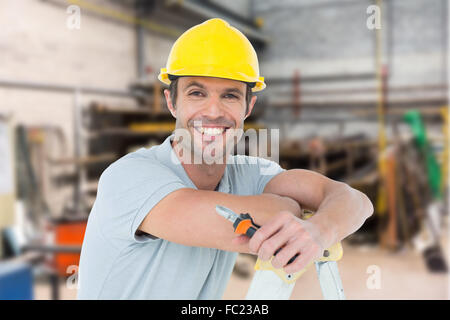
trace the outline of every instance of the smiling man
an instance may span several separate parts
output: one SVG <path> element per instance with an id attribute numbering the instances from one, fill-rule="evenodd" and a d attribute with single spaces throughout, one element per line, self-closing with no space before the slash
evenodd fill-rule
<path id="1" fill-rule="evenodd" d="M 259 71 L 257 56 L 251 44 L 243 34 L 221 19 L 211 19 L 186 31 L 173 45 L 165 68 L 160 71 L 159 79 L 170 86 L 164 93 L 169 110 L 176 120 L 176 131 L 160 145 L 139 150 L 123 157 L 108 167 L 100 178 L 97 197 L 89 218 L 80 261 L 78 298 L 83 299 L 221 299 L 230 275 L 238 252 L 252 253 L 267 261 L 281 247 L 273 261 L 273 265 L 289 273 L 298 271 L 320 256 L 324 250 L 357 230 L 373 212 L 372 204 L 365 195 L 347 185 L 306 170 L 284 170 L 277 163 L 261 158 L 230 154 L 236 138 L 241 136 L 244 122 L 255 106 L 256 98 L 252 93 L 264 89 L 265 85 Z M 221 205 L 240 213 L 250 213 L 260 228 L 251 239 L 234 234 L 231 224 L 215 213 L 215 205 Z M 300 206 L 314 210 L 316 214 L 306 221 L 300 219 Z M 300 254 L 291 264 L 287 263 L 295 254 Z"/>

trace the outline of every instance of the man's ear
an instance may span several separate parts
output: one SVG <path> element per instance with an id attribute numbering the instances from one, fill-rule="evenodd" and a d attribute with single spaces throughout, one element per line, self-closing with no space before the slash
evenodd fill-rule
<path id="1" fill-rule="evenodd" d="M 257 99 L 257 96 L 253 96 L 250 101 L 248 108 L 247 114 L 245 115 L 244 120 L 247 118 L 248 118 L 252 111 Z"/>
<path id="2" fill-rule="evenodd" d="M 164 93 L 167 105 L 170 112 L 175 119 L 176 117 L 176 111 L 173 105 L 170 94 L 170 90 L 166 89 L 164 89 Z"/>

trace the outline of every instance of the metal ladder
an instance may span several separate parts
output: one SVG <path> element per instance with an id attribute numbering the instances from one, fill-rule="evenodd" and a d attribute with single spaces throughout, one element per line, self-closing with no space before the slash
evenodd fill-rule
<path id="1" fill-rule="evenodd" d="M 263 262 L 258 259 L 255 266 L 256 271 L 246 296 L 246 300 L 285 300 L 289 299 L 291 295 L 296 282 L 309 266 L 302 270 L 294 274 L 287 274 L 281 269 L 274 269 L 270 261 Z M 341 243 L 339 243 L 328 249 L 330 256 L 322 258 L 314 262 L 324 300 L 345 300 L 344 292 L 340 275 L 338 270 L 337 261 L 342 258 L 343 252 Z"/>

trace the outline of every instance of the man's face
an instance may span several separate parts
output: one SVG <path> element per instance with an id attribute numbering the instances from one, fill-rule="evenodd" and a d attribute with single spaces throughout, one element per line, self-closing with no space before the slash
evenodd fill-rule
<path id="1" fill-rule="evenodd" d="M 205 158 L 217 158 L 225 155 L 226 150 L 231 151 L 234 146 L 237 133 L 242 132 L 244 119 L 249 115 L 257 98 L 253 96 L 246 115 L 246 93 L 247 85 L 243 82 L 225 79 L 208 77 L 180 77 L 178 81 L 177 102 L 171 101 L 169 90 L 164 91 L 169 109 L 176 120 L 176 129 L 185 129 L 189 131 L 192 143 L 180 141 L 185 150 L 192 150 L 191 154 L 199 155 Z"/>

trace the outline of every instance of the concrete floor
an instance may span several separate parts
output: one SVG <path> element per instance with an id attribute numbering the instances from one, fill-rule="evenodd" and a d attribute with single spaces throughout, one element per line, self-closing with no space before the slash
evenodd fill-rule
<path id="1" fill-rule="evenodd" d="M 351 246 L 344 243 L 344 256 L 338 263 L 345 294 L 348 300 L 381 299 L 449 299 L 449 278 L 447 274 L 437 274 L 428 272 L 421 255 L 413 250 L 404 250 L 394 254 L 376 247 Z M 314 266 L 311 267 L 296 283 L 291 299 L 298 300 L 323 299 Z M 244 299 L 252 278 L 245 279 L 232 276 L 224 295 L 223 299 Z M 380 276 L 379 289 L 373 287 L 369 278 L 374 276 L 372 269 L 378 270 Z M 243 258 L 251 261 L 250 257 Z M 369 279 L 369 287 L 366 285 Z M 249 270 L 253 273 L 251 266 Z"/>
<path id="2" fill-rule="evenodd" d="M 391 253 L 376 247 L 351 246 L 343 242 L 344 252 L 343 258 L 338 264 L 346 297 L 351 300 L 358 299 L 449 299 L 449 278 L 447 274 L 437 274 L 427 271 L 421 254 L 411 249 L 406 249 L 396 253 Z M 240 255 L 239 260 L 248 271 L 250 276 L 243 278 L 233 273 L 222 299 L 244 299 L 252 278 L 254 261 L 250 256 Z M 308 300 L 313 299 L 322 299 L 321 293 L 314 267 L 311 267 L 297 282 L 292 295 L 292 299 Z M 35 299 L 50 299 L 50 289 L 48 284 L 43 282 L 35 285 Z M 374 288 L 370 289 L 366 283 L 372 275 L 370 266 L 377 266 L 380 276 L 379 289 Z M 65 283 L 61 283 L 61 299 L 76 299 L 76 289 L 68 289 Z M 447 242 L 444 242 L 445 248 L 448 249 Z"/>

